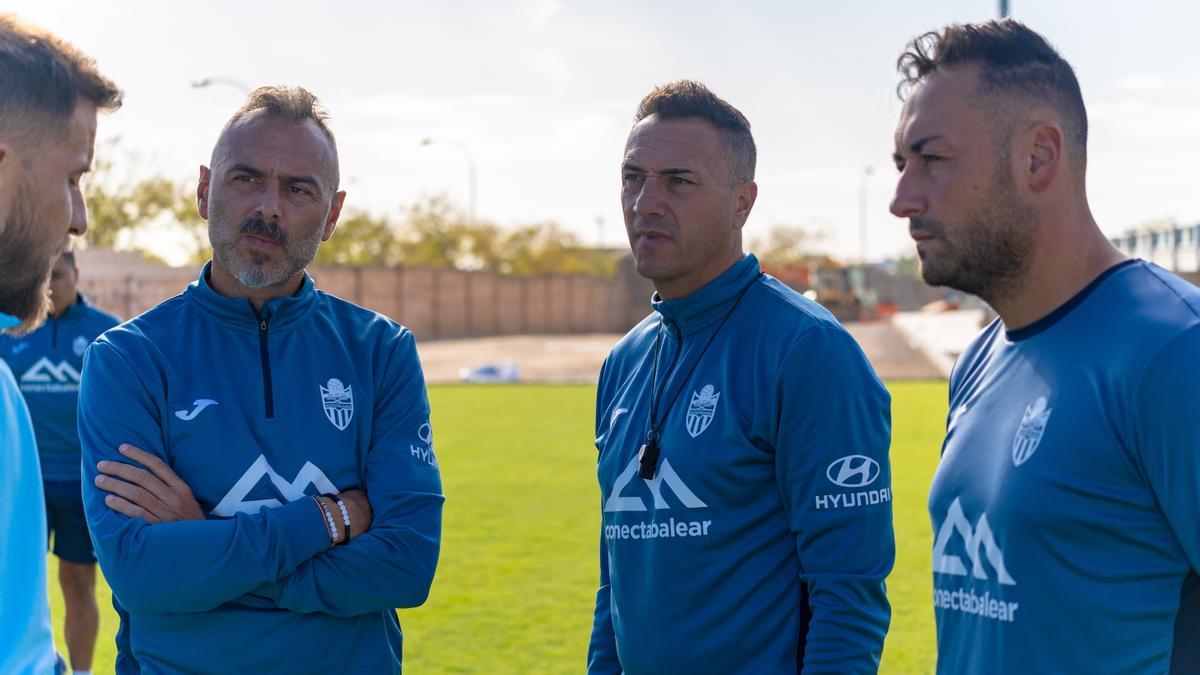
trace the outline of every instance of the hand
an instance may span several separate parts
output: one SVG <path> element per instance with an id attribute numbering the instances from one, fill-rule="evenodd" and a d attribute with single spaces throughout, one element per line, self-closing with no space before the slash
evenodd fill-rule
<path id="1" fill-rule="evenodd" d="M 342 492 L 338 495 L 345 505 L 349 514 L 351 523 L 349 537 L 353 538 L 367 531 L 372 521 L 373 513 L 365 492 L 358 490 L 353 489 Z M 333 505 L 340 519 L 340 509 L 334 504 Z"/>
<path id="2" fill-rule="evenodd" d="M 356 489 L 351 489 L 338 494 L 337 498 L 341 500 L 345 506 L 350 519 L 350 527 L 348 533 L 345 529 L 341 511 L 334 499 L 326 496 L 317 497 L 318 501 L 326 508 L 337 524 L 338 537 L 335 543 L 340 544 L 344 543 L 368 530 L 372 519 L 372 510 L 364 492 Z"/>
<path id="3" fill-rule="evenodd" d="M 157 457 L 129 444 L 122 444 L 117 450 L 124 456 L 142 465 L 145 469 L 129 464 L 113 461 L 101 461 L 96 465 L 100 475 L 95 478 L 95 485 L 110 494 L 105 497 L 105 504 L 113 510 L 131 518 L 141 518 L 152 524 L 185 520 L 204 520 L 204 514 L 189 488 L 166 463 Z"/>

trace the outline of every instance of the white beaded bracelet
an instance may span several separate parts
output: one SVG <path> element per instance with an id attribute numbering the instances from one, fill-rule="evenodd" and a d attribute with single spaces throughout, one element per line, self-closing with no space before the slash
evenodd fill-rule
<path id="1" fill-rule="evenodd" d="M 344 524 L 346 533 L 346 539 L 342 543 L 348 543 L 350 536 L 350 530 L 351 522 L 348 510 L 343 501 L 338 495 L 326 493 L 321 496 L 326 497 L 333 501 L 337 505 L 341 512 L 343 524 Z"/>
<path id="2" fill-rule="evenodd" d="M 336 503 L 341 511 L 345 528 L 347 532 L 349 532 L 350 526 L 350 517 L 347 508 L 342 500 L 338 499 Z"/>
<path id="3" fill-rule="evenodd" d="M 337 544 L 339 534 L 336 523 L 330 510 L 319 498 L 315 497 L 312 499 L 314 499 L 324 515 L 331 534 L 331 547 Z"/>

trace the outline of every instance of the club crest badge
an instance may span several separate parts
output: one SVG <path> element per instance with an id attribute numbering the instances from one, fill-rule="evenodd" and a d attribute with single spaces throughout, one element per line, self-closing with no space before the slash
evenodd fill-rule
<path id="1" fill-rule="evenodd" d="M 698 392 L 693 392 L 686 418 L 686 428 L 692 438 L 696 438 L 708 428 L 714 417 L 718 400 L 720 395 L 712 385 L 706 385 Z"/>
<path id="2" fill-rule="evenodd" d="M 1037 449 L 1042 438 L 1052 410 L 1047 407 L 1047 398 L 1039 397 L 1036 401 L 1029 405 L 1024 412 L 1022 420 L 1014 438 L 1012 446 L 1012 457 L 1014 465 L 1019 467 L 1029 459 Z"/>
<path id="3" fill-rule="evenodd" d="M 84 336 L 77 336 L 74 341 L 72 347 L 76 356 L 82 356 L 86 350 L 90 343 Z"/>
<path id="4" fill-rule="evenodd" d="M 324 412 L 328 420 L 339 430 L 345 430 L 353 417 L 353 402 L 352 387 L 344 385 L 338 378 L 332 378 L 324 385 L 319 385 Z"/>

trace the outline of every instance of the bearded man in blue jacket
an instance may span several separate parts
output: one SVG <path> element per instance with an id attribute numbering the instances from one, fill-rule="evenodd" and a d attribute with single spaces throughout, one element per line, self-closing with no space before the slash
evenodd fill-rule
<path id="1" fill-rule="evenodd" d="M 26 336 L 0 336 L 0 355 L 14 371 L 33 423 L 43 480 L 48 531 L 53 535 L 53 553 L 59 559 L 58 574 L 65 606 L 64 632 L 73 673 L 90 673 L 99 620 L 99 610 L 95 590 L 96 563 L 82 505 L 80 454 L 76 415 L 83 357 L 89 345 L 99 335 L 120 322 L 114 316 L 91 305 L 77 289 L 79 271 L 72 250 L 60 254 L 52 269 L 49 286 L 52 308 L 44 323 Z"/>
<path id="2" fill-rule="evenodd" d="M 89 224 L 80 179 L 91 167 L 99 111 L 119 108 L 122 92 L 98 71 L 94 61 L 54 35 L 27 24 L 10 14 L 0 14 L 0 332 L 23 334 L 38 326 L 51 308 L 46 286 L 54 259 L 67 248 L 70 236 L 83 236 Z M 64 665 L 56 655 L 50 624 L 45 546 L 46 520 L 42 480 L 33 424 L 27 407 L 5 355 L 0 355 L 0 628 L 0 673 L 58 673 Z"/>
<path id="3" fill-rule="evenodd" d="M 315 96 L 301 88 L 266 87 L 256 90 L 220 133 L 209 167 L 201 167 L 197 199 L 200 215 L 207 220 L 215 257 L 183 293 L 105 335 L 86 353 L 78 423 L 84 453 L 85 507 L 99 562 L 113 590 L 121 625 L 117 638 L 117 672 L 400 672 L 402 636 L 394 608 L 422 605 L 429 592 L 439 552 L 442 497 L 424 381 L 411 332 L 387 318 L 317 290 L 304 269 L 333 232 L 342 206 L 336 144 Z"/>
<path id="4" fill-rule="evenodd" d="M 890 398 L 855 342 L 827 311 L 763 272 L 754 256 L 743 254 L 741 232 L 756 198 L 754 142 L 746 116 L 697 82 L 681 81 L 658 88 L 642 101 L 627 143 L 621 174 L 624 217 L 637 271 L 654 282 L 653 312 L 618 343 L 602 367 L 597 398 L 596 435 L 601 503 L 600 575 L 588 661 L 588 673 L 869 673 L 877 670 L 891 613 L 883 583 L 894 562 L 889 461 Z"/>
<path id="5" fill-rule="evenodd" d="M 960 355 L 950 375 L 946 434 L 927 502 L 933 526 L 932 574 L 938 673 L 958 675 L 1001 673 L 1200 673 L 1200 417 L 1200 289 L 1151 263 L 1127 258 L 1106 238 L 1090 209 L 1087 193 L 1088 117 L 1080 84 L 1071 65 L 1043 36 L 1020 22 L 1008 19 L 947 27 L 912 39 L 898 61 L 905 98 L 895 133 L 894 159 L 899 174 L 890 210 L 908 221 L 925 281 L 978 295 L 999 315 Z"/>

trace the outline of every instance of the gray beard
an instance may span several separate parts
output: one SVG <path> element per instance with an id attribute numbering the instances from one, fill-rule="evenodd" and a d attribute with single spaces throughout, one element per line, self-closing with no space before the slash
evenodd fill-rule
<path id="1" fill-rule="evenodd" d="M 252 220 L 243 222 L 231 239 L 214 236 L 214 232 L 229 231 L 224 225 L 210 223 L 210 240 L 212 244 L 214 257 L 244 287 L 258 289 L 266 288 L 283 283 L 305 269 L 314 258 L 320 243 L 321 231 L 317 231 L 311 240 L 300 240 L 291 238 L 276 225 Z M 237 260 L 237 236 L 251 232 L 266 235 L 281 242 L 284 258 L 273 271 L 269 265 L 266 256 L 253 252 L 249 252 L 250 262 L 244 265 Z"/>

